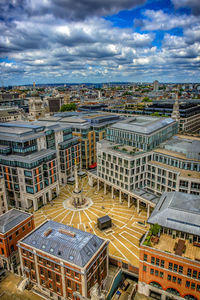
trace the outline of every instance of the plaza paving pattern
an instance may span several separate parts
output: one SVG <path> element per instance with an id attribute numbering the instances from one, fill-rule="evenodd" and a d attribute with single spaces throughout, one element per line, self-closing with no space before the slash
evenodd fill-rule
<path id="1" fill-rule="evenodd" d="M 118 259 L 126 263 L 129 263 L 137 267 L 139 266 L 139 240 L 143 234 L 147 231 L 147 228 L 138 225 L 137 221 L 146 221 L 146 211 L 141 209 L 138 216 L 134 203 L 129 209 L 125 199 L 121 205 L 119 202 L 119 198 L 117 194 L 115 195 L 115 199 L 111 199 L 111 193 L 108 191 L 106 195 L 104 195 L 103 186 L 98 193 L 95 185 L 92 189 L 88 184 L 87 176 L 80 181 L 84 192 L 84 195 L 92 199 L 93 205 L 90 207 L 80 211 L 71 211 L 63 207 L 63 201 L 70 197 L 74 186 L 67 185 L 60 188 L 60 194 L 57 198 L 53 200 L 53 205 L 49 203 L 38 210 L 39 211 L 34 212 L 35 225 L 38 226 L 46 220 L 49 219 L 93 233 L 101 237 L 110 241 L 109 246 L 109 253 L 111 257 Z M 105 215 L 109 215 L 112 219 L 113 225 L 111 229 L 102 232 L 97 227 L 97 218 L 104 216 Z"/>

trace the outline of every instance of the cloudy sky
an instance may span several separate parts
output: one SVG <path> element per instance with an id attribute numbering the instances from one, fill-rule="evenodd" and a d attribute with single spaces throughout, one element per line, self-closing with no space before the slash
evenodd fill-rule
<path id="1" fill-rule="evenodd" d="M 152 82 L 157 79 L 162 82 L 200 82 L 200 0 L 56 0 L 0 0 L 0 85 L 19 85 L 36 83 L 65 83 L 128 81 L 132 82 L 145 81 Z"/>

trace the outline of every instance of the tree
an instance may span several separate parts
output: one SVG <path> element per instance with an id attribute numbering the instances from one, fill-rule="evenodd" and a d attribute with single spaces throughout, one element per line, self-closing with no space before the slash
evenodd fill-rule
<path id="1" fill-rule="evenodd" d="M 150 100 L 149 97 L 144 97 L 142 101 L 143 102 L 152 102 L 151 98 Z"/>
<path id="2" fill-rule="evenodd" d="M 69 111 L 73 111 L 77 109 L 77 107 L 75 103 L 70 103 L 68 104 L 63 104 L 60 109 L 61 112 Z"/>
<path id="3" fill-rule="evenodd" d="M 160 230 L 161 230 L 161 226 L 159 224 L 155 223 L 156 224 L 151 225 L 151 230 L 153 235 L 156 236 L 157 236 Z"/>
<path id="4" fill-rule="evenodd" d="M 161 115 L 157 112 L 155 112 L 151 114 L 151 116 L 155 116 L 159 117 Z"/>

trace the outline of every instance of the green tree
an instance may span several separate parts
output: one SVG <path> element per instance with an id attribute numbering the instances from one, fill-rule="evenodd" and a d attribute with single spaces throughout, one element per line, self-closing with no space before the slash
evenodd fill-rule
<path id="1" fill-rule="evenodd" d="M 63 104 L 60 109 L 61 112 L 70 111 L 74 111 L 78 108 L 77 107 L 75 103 L 70 103 L 68 104 Z"/>
<path id="2" fill-rule="evenodd" d="M 161 226 L 159 224 L 155 223 L 156 224 L 151 225 L 151 230 L 153 235 L 156 236 L 157 236 L 160 230 L 161 230 Z"/>
<path id="3" fill-rule="evenodd" d="M 159 117 L 161 115 L 157 112 L 153 113 L 152 112 L 151 116 L 155 116 Z"/>
<path id="4" fill-rule="evenodd" d="M 149 97 L 144 97 L 142 101 L 143 102 L 152 102 L 151 98 L 150 100 Z"/>

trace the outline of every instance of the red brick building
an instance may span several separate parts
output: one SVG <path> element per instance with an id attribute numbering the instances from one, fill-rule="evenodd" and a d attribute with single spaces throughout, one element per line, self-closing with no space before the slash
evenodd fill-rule
<path id="1" fill-rule="evenodd" d="M 175 192 L 176 193 L 164 193 L 157 205 L 148 221 L 151 224 L 159 224 L 161 227 L 157 235 L 152 234 L 152 229 L 146 234 L 141 243 L 140 248 L 139 279 L 139 292 L 156 299 L 168 300 L 175 299 L 200 300 L 200 197 L 198 196 Z"/>
<path id="2" fill-rule="evenodd" d="M 21 240 L 18 244 L 20 254 L 21 268 L 24 276 L 29 278 L 32 283 L 36 285 L 40 292 L 43 293 L 51 299 L 80 299 L 78 296 L 74 297 L 73 293 L 79 294 L 86 297 L 90 297 L 90 289 L 96 282 L 102 288 L 105 283 L 108 273 L 108 242 L 92 234 L 52 221 L 47 221 L 40 226 Z"/>
<path id="3" fill-rule="evenodd" d="M 13 272 L 18 272 L 19 258 L 17 243 L 18 241 L 34 229 L 34 224 L 33 215 L 24 212 L 16 209 L 13 209 L 0 216 L 0 265 L 9 270 Z"/>

